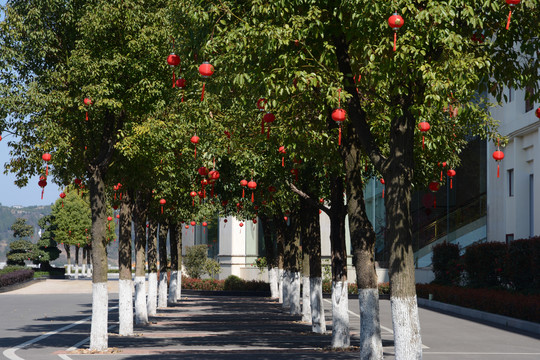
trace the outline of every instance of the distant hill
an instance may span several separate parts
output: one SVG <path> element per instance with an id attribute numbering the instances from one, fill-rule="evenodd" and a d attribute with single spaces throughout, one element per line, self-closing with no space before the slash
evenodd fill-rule
<path id="1" fill-rule="evenodd" d="M 32 239 L 29 239 L 34 243 L 36 243 L 39 236 L 38 232 L 39 232 L 38 220 L 42 217 L 51 213 L 51 205 L 43 206 L 33 206 L 27 207 L 15 206 L 9 207 L 0 205 L 0 262 L 5 261 L 6 257 L 5 255 L 9 248 L 8 246 L 10 242 L 14 240 L 14 238 L 10 229 L 16 218 L 22 218 L 26 219 L 28 224 L 34 227 L 34 235 Z"/>

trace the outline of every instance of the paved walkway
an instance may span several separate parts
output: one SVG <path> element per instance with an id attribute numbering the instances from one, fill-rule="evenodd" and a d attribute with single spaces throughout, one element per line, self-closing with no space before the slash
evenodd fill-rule
<path id="1" fill-rule="evenodd" d="M 88 350 L 89 322 L 82 323 L 16 350 L 17 357 L 9 357 L 10 360 L 56 359 L 69 360 L 97 359 L 101 360 L 216 359 L 296 359 L 358 359 L 358 348 L 354 346 L 345 351 L 337 351 L 329 348 L 331 341 L 331 314 L 329 301 L 325 300 L 328 333 L 323 335 L 311 333 L 311 326 L 300 321 L 300 317 L 292 317 L 275 301 L 265 298 L 245 297 L 207 296 L 185 293 L 179 302 L 165 309 L 159 309 L 157 316 L 151 317 L 148 325 L 135 327 L 134 336 L 122 337 L 117 335 L 117 310 L 112 310 L 110 316 L 109 344 L 110 352 L 92 355 Z M 419 309 L 424 347 L 424 359 L 448 360 L 465 359 L 516 360 L 540 359 L 540 340 L 535 336 L 520 334 L 424 309 Z M 12 292 L 12 295 L 22 295 L 76 293 L 91 292 L 90 280 L 48 280 Z M 394 359 L 389 300 L 381 300 L 382 333 L 385 359 Z M 350 300 L 351 344 L 359 344 L 358 300 Z M 109 281 L 109 288 L 112 293 L 117 291 L 117 282 Z M 62 319 L 67 320 L 70 315 L 66 313 Z"/>

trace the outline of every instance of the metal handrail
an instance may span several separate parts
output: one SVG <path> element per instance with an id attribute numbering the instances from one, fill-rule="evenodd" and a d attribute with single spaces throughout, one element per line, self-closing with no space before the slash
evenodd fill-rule
<path id="1" fill-rule="evenodd" d="M 414 233 L 413 234 L 413 249 L 415 252 L 441 238 L 452 232 L 485 216 L 487 212 L 487 195 L 484 194 L 469 203 L 460 207 L 448 214 L 423 227 Z"/>

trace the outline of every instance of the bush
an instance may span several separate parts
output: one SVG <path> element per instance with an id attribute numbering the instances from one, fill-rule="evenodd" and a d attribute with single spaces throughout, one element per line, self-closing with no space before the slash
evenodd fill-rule
<path id="1" fill-rule="evenodd" d="M 33 270 L 29 269 L 17 269 L 17 270 L 1 274 L 0 277 L 0 287 L 8 286 L 11 285 L 24 282 L 33 278 Z"/>
<path id="2" fill-rule="evenodd" d="M 184 265 L 187 273 L 190 277 L 195 278 L 201 278 L 202 274 L 207 274 L 212 277 L 217 273 L 218 275 L 221 270 L 220 266 L 218 262 L 212 259 L 208 259 L 207 256 L 208 249 L 206 245 L 194 245 L 196 246 L 187 247 L 186 254 L 184 258 Z"/>
<path id="3" fill-rule="evenodd" d="M 224 290 L 229 291 L 270 291 L 270 285 L 263 281 L 257 281 L 253 280 L 249 281 L 246 281 L 234 275 L 230 275 L 225 281 L 224 286 Z"/>
<path id="4" fill-rule="evenodd" d="M 389 284 L 388 282 L 386 283 L 379 283 L 378 285 L 379 295 L 384 294 L 389 294 Z M 327 294 L 331 294 L 332 290 L 332 285 L 331 281 L 324 281 L 323 279 L 322 287 L 323 293 Z M 358 294 L 358 290 L 357 285 L 356 283 L 349 283 L 348 286 L 348 294 L 351 295 L 356 295 Z"/>
<path id="5" fill-rule="evenodd" d="M 244 290 L 244 285 L 245 281 L 240 278 L 239 277 L 234 275 L 231 275 L 226 278 L 224 285 L 224 290 L 231 291 Z"/>
<path id="6" fill-rule="evenodd" d="M 455 305 L 507 316 L 534 322 L 540 322 L 540 295 L 526 295 L 513 293 L 505 290 L 485 289 L 475 289 L 434 284 L 416 284 L 417 297 L 428 298 L 429 294 L 433 294 L 433 300 Z"/>
<path id="7" fill-rule="evenodd" d="M 463 267 L 460 261 L 460 255 L 459 246 L 456 244 L 447 243 L 446 241 L 433 247 L 432 259 L 433 269 L 435 276 L 435 283 L 447 285 L 459 285 Z"/>
<path id="8" fill-rule="evenodd" d="M 216 291 L 224 291 L 224 286 L 225 280 L 206 279 L 198 279 L 192 278 L 182 277 L 182 288 L 185 289 L 193 290 Z"/>
<path id="9" fill-rule="evenodd" d="M 517 291 L 538 292 L 540 288 L 540 236 L 528 239 L 522 239 L 513 241 L 509 244 L 508 251 L 503 272 L 504 278 L 509 286 Z"/>
<path id="10" fill-rule="evenodd" d="M 464 257 L 465 270 L 467 271 L 469 284 L 474 287 L 492 287 L 501 286 L 503 282 L 502 272 L 507 251 L 507 247 L 505 243 L 497 242 L 488 242 L 469 246 L 466 250 Z"/>

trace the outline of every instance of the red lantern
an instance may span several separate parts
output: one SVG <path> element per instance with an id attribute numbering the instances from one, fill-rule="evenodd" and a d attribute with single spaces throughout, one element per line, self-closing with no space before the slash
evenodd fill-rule
<path id="1" fill-rule="evenodd" d="M 208 224 L 206 223 L 208 222 L 202 222 L 203 230 L 203 235 L 205 233 L 205 229 Z"/>
<path id="2" fill-rule="evenodd" d="M 428 186 L 430 191 L 434 192 L 432 193 L 435 193 L 440 189 L 440 185 L 438 182 L 434 181 L 431 181 Z M 436 205 L 436 198 L 435 194 L 434 195 L 434 199 L 433 206 L 435 209 Z"/>
<path id="3" fill-rule="evenodd" d="M 240 227 L 243 227 L 244 225 L 241 221 L 239 224 Z"/>
<path id="4" fill-rule="evenodd" d="M 504 154 L 502 151 L 498 150 L 492 153 L 494 154 L 492 155 L 494 159 L 497 163 L 497 176 L 499 179 L 500 173 L 499 166 L 500 160 L 501 162 L 504 158 Z"/>
<path id="5" fill-rule="evenodd" d="M 168 63 L 171 67 L 173 69 L 172 86 L 174 88 L 176 84 L 176 79 L 175 74 L 174 67 L 179 65 L 180 63 L 180 57 L 177 55 L 173 53 L 172 53 L 168 56 L 167 61 Z"/>
<path id="6" fill-rule="evenodd" d="M 338 91 L 338 108 L 334 110 L 333 111 L 331 115 L 332 119 L 337 123 L 338 123 L 339 132 L 338 145 L 341 145 L 341 126 L 347 115 L 346 111 L 340 107 L 340 100 L 341 88 L 339 88 Z"/>
<path id="7" fill-rule="evenodd" d="M 116 224 L 118 224 L 118 219 L 120 218 L 120 214 L 117 214 L 116 216 L 117 222 L 116 220 Z"/>
<path id="8" fill-rule="evenodd" d="M 49 153 L 45 153 L 42 155 L 42 159 L 46 162 L 46 176 L 48 176 L 48 161 L 52 160 L 51 159 L 51 155 Z"/>
<path id="9" fill-rule="evenodd" d="M 257 219 L 253 219 L 252 222 L 253 224 L 257 224 Z"/>
<path id="10" fill-rule="evenodd" d="M 393 51 L 396 51 L 397 33 L 398 30 L 403 26 L 404 22 L 403 18 L 395 12 L 392 16 L 389 17 L 388 22 L 389 26 L 393 29 L 394 33 L 394 40 Z"/>
<path id="11" fill-rule="evenodd" d="M 190 222 L 191 226 L 196 226 L 196 222 L 194 221 L 192 221 Z"/>
<path id="12" fill-rule="evenodd" d="M 108 223 L 108 228 L 109 232 L 111 230 L 110 227 L 110 222 L 114 219 L 110 216 L 107 217 Z"/>
<path id="13" fill-rule="evenodd" d="M 249 189 L 253 190 L 254 191 L 256 189 L 257 185 L 255 181 L 251 180 L 247 185 Z M 251 202 L 253 203 L 254 201 L 254 192 L 252 192 Z"/>
<path id="14" fill-rule="evenodd" d="M 186 80 L 184 78 L 180 77 L 176 80 L 176 87 L 182 89 L 182 95 L 181 102 L 184 102 L 184 93 L 183 89 L 185 88 L 186 84 Z"/>
<path id="15" fill-rule="evenodd" d="M 284 155 L 285 153 L 286 155 L 286 150 L 284 146 L 280 146 L 278 150 L 280 154 Z M 282 156 L 282 167 L 284 167 L 284 156 Z"/>
<path id="16" fill-rule="evenodd" d="M 185 229 L 189 229 L 189 225 L 185 225 Z"/>
<path id="17" fill-rule="evenodd" d="M 427 122 L 420 122 L 418 125 L 419 130 L 422 132 L 426 132 L 430 130 L 430 124 Z M 424 135 L 422 135 L 422 149 L 424 149 Z"/>
<path id="18" fill-rule="evenodd" d="M 267 99 L 263 98 L 259 98 L 256 104 L 257 108 L 261 111 L 264 111 L 265 108 L 267 103 Z"/>
<path id="19" fill-rule="evenodd" d="M 199 66 L 199 71 L 200 75 L 204 78 L 207 78 L 211 76 L 214 72 L 214 68 L 211 64 L 207 62 L 202 62 L 204 63 Z M 203 86 L 202 91 L 201 100 L 202 102 L 204 98 L 205 88 L 205 84 L 203 81 Z"/>
<path id="20" fill-rule="evenodd" d="M 535 113 L 536 117 L 540 118 L 540 107 L 536 109 Z M 1 136 L 0 139 L 1 141 Z"/>
<path id="21" fill-rule="evenodd" d="M 440 175 L 440 179 L 441 183 L 443 179 L 443 170 L 445 168 L 447 164 L 446 162 L 442 162 L 442 167 Z M 441 163 L 438 164 L 441 165 Z"/>
<path id="22" fill-rule="evenodd" d="M 203 166 L 198 169 L 198 172 L 200 176 L 205 176 L 209 174 L 209 172 L 207 168 Z"/>
<path id="23" fill-rule="evenodd" d="M 248 184 L 247 180 L 244 179 L 240 181 L 240 184 L 242 187 L 244 187 L 248 185 Z M 243 188 L 242 196 L 243 199 L 245 196 L 245 189 Z"/>
<path id="24" fill-rule="evenodd" d="M 194 199 L 197 195 L 197 192 L 196 191 L 192 191 L 191 190 L 190 195 L 192 198 L 192 206 L 194 206 Z"/>
<path id="25" fill-rule="evenodd" d="M 226 223 L 229 221 L 226 219 L 223 220 L 225 224 Z"/>
<path id="26" fill-rule="evenodd" d="M 64 207 L 63 199 L 67 196 L 66 195 L 64 192 L 61 192 L 60 195 L 59 195 L 62 200 L 62 207 Z"/>
<path id="27" fill-rule="evenodd" d="M 195 149 L 194 156 L 196 160 L 197 152 L 197 145 L 199 141 L 200 138 L 196 135 L 193 135 L 195 136 L 192 136 L 190 140 L 195 146 Z"/>
<path id="28" fill-rule="evenodd" d="M 267 135 L 267 139 L 269 139 L 270 129 L 270 124 L 274 122 L 275 120 L 275 116 L 273 113 L 269 112 L 268 112 L 262 117 L 261 130 L 261 134 L 264 134 L 265 130 L 264 125 L 266 123 L 268 124 Z"/>
<path id="29" fill-rule="evenodd" d="M 450 189 L 452 189 L 452 180 L 455 175 L 456 175 L 456 171 L 452 169 L 450 169 L 447 171 L 447 175 L 450 179 Z"/>
<path id="30" fill-rule="evenodd" d="M 162 198 L 162 199 L 159 200 L 159 202 L 161 206 L 161 214 L 163 214 L 163 207 L 166 203 L 166 200 Z"/>
<path id="31" fill-rule="evenodd" d="M 284 221 L 287 222 L 288 221 L 288 217 L 286 216 L 284 216 Z"/>
<path id="32" fill-rule="evenodd" d="M 41 198 L 42 199 L 43 199 L 44 189 L 46 187 L 47 183 L 46 178 L 45 176 L 41 176 L 39 181 L 38 184 L 42 189 Z"/>
<path id="33" fill-rule="evenodd" d="M 509 13 L 506 26 L 506 30 L 510 30 L 509 29 L 511 18 L 512 12 L 515 6 L 516 5 L 520 3 L 520 0 L 506 0 L 506 2 L 510 7 Z"/>
<path id="34" fill-rule="evenodd" d="M 384 198 L 385 190 L 385 181 L 382 177 L 380 180 L 380 182 L 383 186 L 382 194 L 382 198 Z"/>
<path id="35" fill-rule="evenodd" d="M 90 106 L 93 104 L 92 100 L 89 98 L 84 98 L 83 102 L 85 106 L 89 107 Z M 86 110 L 86 114 L 85 121 L 88 121 L 88 110 Z"/>

